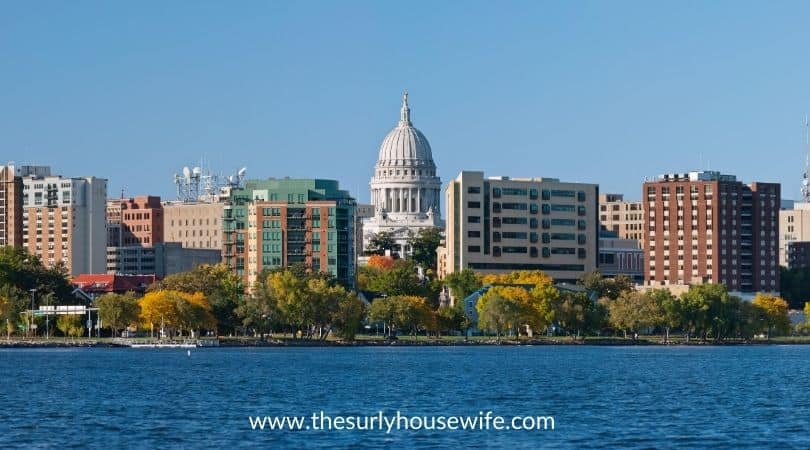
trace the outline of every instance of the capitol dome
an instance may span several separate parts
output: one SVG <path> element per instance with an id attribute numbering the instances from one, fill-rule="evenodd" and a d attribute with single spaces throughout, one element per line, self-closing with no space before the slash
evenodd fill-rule
<path id="1" fill-rule="evenodd" d="M 439 212 L 441 181 L 437 175 L 431 147 L 425 135 L 412 125 L 407 91 L 403 95 L 399 122 L 385 137 L 380 146 L 374 175 L 370 181 L 372 203 L 376 211 L 385 214 L 388 220 L 416 224 L 422 222 L 434 224 L 439 218 Z"/>
<path id="2" fill-rule="evenodd" d="M 413 126 L 410 117 L 410 109 L 408 103 L 407 91 L 403 96 L 400 119 L 396 127 L 391 130 L 382 141 L 379 152 L 377 167 L 415 167 L 435 169 L 430 145 L 424 134 Z"/>

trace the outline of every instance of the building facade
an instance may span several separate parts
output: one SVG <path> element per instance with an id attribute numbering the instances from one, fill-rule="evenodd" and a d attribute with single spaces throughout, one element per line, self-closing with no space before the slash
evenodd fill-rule
<path id="1" fill-rule="evenodd" d="M 792 242 L 806 242 L 810 241 L 810 203 L 804 202 L 795 202 L 790 208 L 779 210 L 779 262 L 781 266 L 790 267 L 790 257 L 788 248 Z"/>
<path id="2" fill-rule="evenodd" d="M 644 211 L 646 228 L 644 245 L 645 263 L 645 283 L 653 285 L 712 283 L 724 283 L 730 291 L 741 292 L 779 291 L 778 245 L 777 234 L 779 227 L 780 185 L 772 183 L 753 183 L 747 186 L 733 176 L 711 171 L 678 174 L 661 175 L 657 180 L 645 182 L 642 191 L 646 204 Z"/>
<path id="3" fill-rule="evenodd" d="M 111 199 L 107 201 L 108 246 L 112 247 L 135 246 L 151 246 L 164 241 L 164 230 L 163 209 L 160 198 L 156 196 L 137 196 L 133 198 Z"/>
<path id="4" fill-rule="evenodd" d="M 644 251 L 639 247 L 639 243 L 634 239 L 630 239 L 620 238 L 613 233 L 602 230 L 599 240 L 599 258 L 598 263 L 599 269 L 603 276 L 610 277 L 614 277 L 618 275 L 626 275 L 633 279 L 636 283 L 641 284 L 644 280 Z"/>
<path id="5" fill-rule="evenodd" d="M 641 201 L 625 201 L 622 194 L 601 194 L 599 197 L 599 219 L 602 230 L 613 232 L 621 239 L 631 239 L 636 241 L 639 249 L 643 241 L 644 220 L 643 213 L 643 205 Z"/>
<path id="6" fill-rule="evenodd" d="M 223 212 L 223 260 L 241 276 L 248 286 L 252 286 L 263 270 L 302 264 L 310 271 L 331 273 L 345 286 L 354 287 L 356 265 L 355 242 L 355 200 L 345 191 L 340 190 L 337 181 L 312 179 L 286 179 L 248 180 L 242 188 L 233 189 Z"/>
<path id="7" fill-rule="evenodd" d="M 23 192 L 22 197 L 22 246 L 41 259 L 45 267 L 53 267 L 62 263 L 70 275 L 76 275 L 84 273 L 104 273 L 106 269 L 106 245 L 107 241 L 106 220 L 107 179 L 92 177 L 69 178 L 50 174 L 49 168 L 41 168 L 29 171 L 22 177 Z"/>
<path id="8" fill-rule="evenodd" d="M 180 242 L 184 248 L 222 249 L 222 222 L 224 203 L 220 202 L 209 203 L 203 202 L 164 202 L 163 207 L 164 223 L 164 242 Z"/>
<path id="9" fill-rule="evenodd" d="M 215 249 L 183 248 L 181 243 L 159 243 L 148 246 L 107 247 L 107 274 L 155 275 L 160 278 L 173 274 L 192 270 L 197 266 L 203 264 L 217 264 L 221 262 L 221 250 Z"/>
<path id="10" fill-rule="evenodd" d="M 444 194 L 447 207 L 446 243 L 438 251 L 442 279 L 448 274 L 467 268 L 483 273 L 498 273 L 519 270 L 542 270 L 559 282 L 575 282 L 580 276 L 597 268 L 598 252 L 598 185 L 592 184 L 563 182 L 550 178 L 511 179 L 507 177 L 485 178 L 483 172 L 465 172 L 448 184 Z"/>
<path id="11" fill-rule="evenodd" d="M 386 136 L 380 146 L 375 171 L 370 183 L 371 193 L 371 202 L 374 208 L 374 216 L 363 220 L 364 249 L 373 235 L 382 232 L 388 232 L 392 234 L 399 248 L 400 256 L 407 257 L 411 252 L 408 243 L 408 238 L 425 228 L 442 227 L 440 204 L 441 181 L 438 176 L 430 145 L 424 134 L 412 125 L 407 91 L 403 96 L 399 123 Z"/>
<path id="12" fill-rule="evenodd" d="M 787 250 L 787 260 L 788 258 L 787 267 L 789 269 L 798 269 L 810 267 L 810 241 L 791 241 L 786 244 Z"/>
<path id="13" fill-rule="evenodd" d="M 0 246 L 7 246 L 22 247 L 22 180 L 20 174 L 21 170 L 12 164 L 5 166 L 0 166 Z"/>

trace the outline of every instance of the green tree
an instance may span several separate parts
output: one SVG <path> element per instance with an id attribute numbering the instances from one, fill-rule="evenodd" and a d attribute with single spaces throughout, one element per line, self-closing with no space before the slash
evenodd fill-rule
<path id="1" fill-rule="evenodd" d="M 441 229 L 437 227 L 432 227 L 420 229 L 417 234 L 409 236 L 408 243 L 411 248 L 411 259 L 425 270 L 429 270 L 437 271 L 437 255 L 436 250 L 440 245 L 443 238 Z"/>
<path id="2" fill-rule="evenodd" d="M 371 278 L 369 284 L 370 290 L 384 294 L 390 297 L 395 296 L 423 296 L 427 297 L 428 292 L 424 281 L 419 278 L 417 271 L 412 262 L 403 260 L 397 260 L 391 269 L 377 272 L 375 276 Z"/>
<path id="3" fill-rule="evenodd" d="M 61 331 L 64 336 L 79 337 L 83 335 L 85 329 L 83 325 L 83 316 L 79 315 L 59 315 L 56 321 L 56 327 Z"/>
<path id="4" fill-rule="evenodd" d="M 393 233 L 384 231 L 380 231 L 372 236 L 370 239 L 365 252 L 368 255 L 376 254 L 381 255 L 385 254 L 386 251 L 390 251 L 392 255 L 399 251 L 399 247 L 396 243 Z"/>
<path id="5" fill-rule="evenodd" d="M 15 331 L 18 327 L 21 315 L 25 308 L 26 300 L 23 293 L 17 288 L 10 284 L 2 284 L 0 287 L 0 318 L 6 330 L 7 339 L 10 339 L 11 333 Z"/>
<path id="6" fill-rule="evenodd" d="M 387 330 L 386 334 L 390 337 L 395 336 L 396 318 L 396 304 L 388 298 L 377 298 L 372 301 L 368 310 L 368 319 L 372 322 L 382 322 Z"/>
<path id="7" fill-rule="evenodd" d="M 336 334 L 342 339 L 349 341 L 354 341 L 358 330 L 362 324 L 363 319 L 366 313 L 366 305 L 353 293 L 348 292 L 338 299 L 337 307 L 332 316 L 332 325 L 336 331 Z"/>
<path id="8" fill-rule="evenodd" d="M 274 327 L 279 327 L 283 325 L 283 322 L 277 300 L 273 295 L 272 288 L 268 285 L 269 277 L 269 273 L 265 272 L 260 275 L 255 284 L 250 295 L 246 296 L 236 309 L 236 315 L 242 320 L 241 325 L 247 329 L 251 329 L 263 338 L 265 333 L 272 331 Z"/>
<path id="9" fill-rule="evenodd" d="M 30 289 L 37 289 L 36 297 L 52 294 L 55 304 L 65 304 L 72 301 L 72 293 L 73 289 L 70 283 L 64 266 L 60 265 L 50 268 L 45 268 L 38 257 L 28 253 L 25 249 L 8 246 L 0 247 L 0 285 L 10 285 L 14 287 L 25 295 L 29 295 Z"/>
<path id="10" fill-rule="evenodd" d="M 607 298 L 613 300 L 617 299 L 623 293 L 631 292 L 635 290 L 635 285 L 631 278 L 621 273 L 614 278 L 605 278 L 598 269 L 585 274 L 578 280 L 578 284 L 595 293 L 597 298 Z"/>
<path id="11" fill-rule="evenodd" d="M 137 323 L 140 313 L 139 301 L 134 292 L 128 292 L 124 294 L 107 293 L 97 298 L 94 303 L 98 309 L 99 316 L 104 324 L 111 328 L 114 337 L 120 335 L 120 331 L 132 324 Z"/>
<path id="12" fill-rule="evenodd" d="M 554 316 L 557 323 L 570 335 L 577 339 L 581 336 L 599 330 L 605 322 L 607 313 L 603 305 L 591 300 L 586 292 L 579 292 L 563 291 L 554 303 Z"/>
<path id="13" fill-rule="evenodd" d="M 463 270 L 451 273 L 447 275 L 444 281 L 452 294 L 455 302 L 463 302 L 463 300 L 474 292 L 482 287 L 481 279 L 473 270 L 466 268 Z"/>
<path id="14" fill-rule="evenodd" d="M 497 294 L 497 292 L 490 294 L 489 290 L 478 302 L 476 306 L 478 314 L 478 328 L 495 334 L 499 343 L 501 338 L 507 330 L 514 328 L 523 314 L 519 303 Z"/>

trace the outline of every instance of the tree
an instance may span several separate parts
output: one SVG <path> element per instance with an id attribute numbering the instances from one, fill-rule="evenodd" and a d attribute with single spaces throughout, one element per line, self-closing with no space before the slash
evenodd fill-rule
<path id="1" fill-rule="evenodd" d="M 580 336 L 600 329 L 604 323 L 607 312 L 603 305 L 592 301 L 586 292 L 561 291 L 558 299 L 554 303 L 554 313 L 555 321 L 570 335 L 575 338 L 579 338 Z"/>
<path id="2" fill-rule="evenodd" d="M 609 315 L 609 322 L 615 328 L 623 331 L 627 338 L 627 331 L 639 332 L 646 328 L 652 328 L 662 322 L 663 312 L 659 305 L 657 298 L 645 293 L 635 291 L 631 292 L 623 292 L 616 300 L 607 300 L 606 303 Z"/>
<path id="3" fill-rule="evenodd" d="M 62 332 L 64 336 L 79 337 L 84 335 L 83 316 L 79 315 L 59 315 L 56 321 L 56 327 Z"/>
<path id="4" fill-rule="evenodd" d="M 369 321 L 383 323 L 384 327 L 387 327 L 387 335 L 392 338 L 395 334 L 396 307 L 395 302 L 391 301 L 387 298 L 377 298 L 372 301 L 368 311 L 368 317 Z"/>
<path id="5" fill-rule="evenodd" d="M 409 236 L 408 243 L 411 249 L 411 259 L 425 270 L 429 270 L 437 271 L 437 255 L 436 250 L 441 244 L 442 238 L 442 230 L 437 227 L 431 227 L 429 228 L 423 228 L 418 231 L 416 235 Z"/>
<path id="6" fill-rule="evenodd" d="M 770 338 L 772 332 L 787 334 L 790 328 L 790 323 L 788 315 L 788 305 L 786 301 L 781 298 L 776 296 L 758 293 L 752 301 L 752 305 L 760 312 L 760 316 L 763 322 L 767 338 Z"/>
<path id="7" fill-rule="evenodd" d="M 478 314 L 478 328 L 495 334 L 499 343 L 504 332 L 514 327 L 516 322 L 520 320 L 521 311 L 519 309 L 519 305 L 514 301 L 501 296 L 496 293 L 491 294 L 487 297 L 488 291 L 478 302 L 476 306 Z"/>
<path id="8" fill-rule="evenodd" d="M 212 312 L 217 322 L 215 328 L 223 334 L 232 333 L 240 323 L 239 318 L 236 313 L 243 293 L 241 278 L 225 264 L 218 264 L 214 265 L 202 264 L 190 271 L 170 275 L 150 287 L 149 291 L 160 290 L 170 290 L 182 292 L 189 294 L 202 293 L 208 300 L 212 308 Z"/>
<path id="9" fill-rule="evenodd" d="M 136 295 L 132 292 L 128 292 L 124 294 L 107 293 L 99 297 L 95 300 L 95 306 L 99 309 L 98 313 L 103 323 L 110 327 L 114 336 L 120 335 L 120 331 L 130 325 L 137 322 L 140 315 L 140 307 Z"/>
<path id="10" fill-rule="evenodd" d="M 204 329 L 213 330 L 217 324 L 212 312 L 212 308 L 206 297 L 201 293 L 190 294 L 183 292 L 170 290 L 150 291 L 139 301 L 141 313 L 141 319 L 153 329 L 156 324 L 173 331 L 177 331 L 182 335 L 183 331 L 188 331 L 193 334 L 195 330 Z"/>
<path id="11" fill-rule="evenodd" d="M 25 299 L 23 293 L 17 288 L 10 284 L 2 284 L 0 287 L 0 320 L 5 328 L 7 339 L 10 339 L 10 335 L 16 329 L 22 313 L 25 309 Z"/>
<path id="12" fill-rule="evenodd" d="M 617 299 L 622 293 L 635 291 L 634 283 L 629 276 L 622 274 L 617 275 L 615 278 L 605 278 L 598 269 L 585 274 L 578 280 L 578 284 L 595 293 L 597 298 L 607 298 L 613 300 Z"/>
<path id="13" fill-rule="evenodd" d="M 335 329 L 338 336 L 343 339 L 349 341 L 353 341 L 365 315 L 366 311 L 366 305 L 355 295 L 348 292 L 339 299 L 336 311 L 332 314 L 332 325 Z"/>
<path id="14" fill-rule="evenodd" d="M 272 290 L 268 284 L 269 273 L 264 273 L 256 281 L 250 295 L 245 297 L 244 301 L 240 303 L 236 310 L 236 314 L 242 321 L 242 326 L 252 329 L 263 337 L 266 332 L 272 331 L 273 327 L 283 325 L 281 314 L 277 301 L 273 294 Z"/>
<path id="15" fill-rule="evenodd" d="M 32 289 L 36 288 L 38 297 L 52 293 L 55 304 L 64 304 L 72 299 L 72 293 L 73 289 L 68 279 L 67 271 L 63 265 L 59 265 L 49 268 L 45 268 L 38 257 L 28 253 L 25 249 L 3 245 L 0 249 L 0 285 L 10 285 L 26 295 Z"/>
<path id="16" fill-rule="evenodd" d="M 474 292 L 482 287 L 481 279 L 473 270 L 466 268 L 462 270 L 448 274 L 445 279 L 445 283 L 450 290 L 456 303 L 463 302 L 463 300 Z"/>
<path id="17" fill-rule="evenodd" d="M 780 267 L 780 291 L 783 297 L 788 302 L 790 309 L 799 309 L 803 307 L 805 301 L 810 300 L 810 267 L 806 267 L 790 269 L 784 267 Z"/>
<path id="18" fill-rule="evenodd" d="M 676 297 L 674 297 L 670 291 L 666 289 L 650 289 L 647 293 L 653 300 L 659 312 L 658 321 L 656 325 L 663 327 L 665 334 L 663 338 L 664 342 L 669 342 L 669 336 L 671 329 L 680 327 L 682 322 L 682 315 L 680 307 L 680 303 Z"/>
<path id="19" fill-rule="evenodd" d="M 369 255 L 375 254 L 379 255 L 383 255 L 389 250 L 392 255 L 399 251 L 399 246 L 396 242 L 393 233 L 384 231 L 380 231 L 372 236 L 370 239 L 365 252 Z"/>
<path id="20" fill-rule="evenodd" d="M 384 294 L 388 296 L 427 296 L 426 287 L 423 281 L 419 277 L 416 269 L 411 262 L 403 260 L 397 260 L 391 269 L 377 272 L 369 281 L 369 286 L 370 290 Z"/>

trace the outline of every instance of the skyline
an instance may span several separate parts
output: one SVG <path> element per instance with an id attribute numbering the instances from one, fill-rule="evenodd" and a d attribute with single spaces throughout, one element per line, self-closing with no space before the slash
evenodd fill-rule
<path id="1" fill-rule="evenodd" d="M 285 177 L 335 179 L 363 204 L 369 201 L 369 184 L 382 137 L 397 123 L 402 90 L 409 90 L 414 124 L 429 138 L 443 186 L 464 169 L 515 177 L 541 176 L 599 184 L 601 193 L 622 193 L 629 199 L 638 199 L 644 177 L 706 168 L 736 175 L 740 181 L 781 182 L 785 199 L 798 199 L 804 160 L 804 117 L 810 109 L 810 97 L 800 89 L 810 68 L 802 55 L 810 6 L 798 2 L 773 5 L 734 2 L 647 5 L 641 2 L 564 4 L 516 2 L 501 7 L 481 2 L 413 3 L 411 8 L 368 2 L 317 4 L 322 14 L 307 14 L 313 4 L 245 2 L 237 8 L 211 3 L 152 3 L 150 8 L 90 3 L 68 5 L 46 2 L 35 5 L 7 4 L 0 25 L 0 48 L 5 64 L 0 81 L 9 88 L 0 111 L 0 144 L 5 161 L 50 165 L 57 174 L 107 177 L 110 197 L 153 194 L 168 200 L 175 198 L 172 174 L 205 158 L 213 170 L 227 175 L 247 165 L 249 178 Z M 136 155 L 114 159 L 109 154 Z"/>

